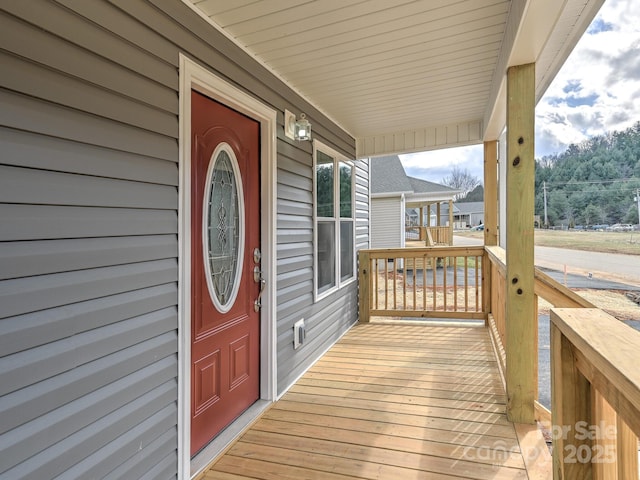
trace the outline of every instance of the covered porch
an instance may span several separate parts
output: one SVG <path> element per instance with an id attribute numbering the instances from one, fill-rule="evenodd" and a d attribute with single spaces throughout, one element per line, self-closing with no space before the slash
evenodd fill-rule
<path id="1" fill-rule="evenodd" d="M 204 473 L 204 478 L 548 478 L 553 470 L 553 478 L 638 478 L 637 437 L 640 432 L 640 373 L 632 366 L 640 347 L 639 335 L 533 268 L 535 136 L 535 107 L 603 1 L 510 1 L 494 2 L 413 2 L 382 10 L 351 3 L 346 11 L 326 1 L 316 17 L 302 8 L 224 11 L 212 9 L 207 14 L 222 30 L 311 100 L 306 115 L 312 120 L 328 115 L 351 136 L 337 141 L 355 141 L 355 158 L 362 159 L 476 144 L 484 144 L 485 241 L 482 247 L 431 246 L 413 249 L 361 249 L 358 254 L 359 323 L 321 357 L 295 384 Z M 550 412 L 537 402 L 537 297 L 551 302 L 552 404 Z M 546 451 L 536 424 L 546 425 L 553 440 L 553 460 L 540 460 Z M 481 449 L 491 444 L 489 458 L 507 452 L 500 460 L 482 461 Z M 354 235 L 366 238 L 370 231 L 363 218 Z M 539 471 L 526 469 L 531 457 Z M 321 138 L 329 133 L 319 128 L 313 133 Z M 479 325 L 451 326 L 460 321 Z M 392 323 L 379 325 L 381 317 Z"/>
<path id="2" fill-rule="evenodd" d="M 536 269 L 534 276 L 535 306 L 541 297 L 555 307 L 551 312 L 552 411 L 538 403 L 537 353 L 538 339 L 535 333 L 523 343 L 512 331 L 520 325 L 507 315 L 506 251 L 496 246 L 364 250 L 359 253 L 360 321 L 332 347 L 198 479 L 286 479 L 309 478 L 409 479 L 438 478 L 509 479 L 585 478 L 618 479 L 638 478 L 638 434 L 640 430 L 640 375 L 633 360 L 640 349 L 639 334 Z M 537 315 L 527 319 L 537 329 Z"/>
<path id="3" fill-rule="evenodd" d="M 506 479 L 548 478 L 551 466 L 550 451 L 536 426 L 510 423 L 506 415 L 506 396 L 488 329 L 480 322 L 450 324 L 400 321 L 378 321 L 356 325 L 335 345 L 215 463 L 199 478 L 235 480 L 250 478 L 279 479 L 321 478 L 326 479 L 428 479 L 451 478 Z"/>
<path id="4" fill-rule="evenodd" d="M 407 201 L 407 208 L 414 208 L 418 213 L 418 217 L 415 225 L 407 226 L 405 238 L 407 247 L 412 242 L 418 241 L 427 247 L 436 246 L 453 246 L 453 240 L 454 225 L 453 218 L 453 198 L 449 198 L 440 200 Z M 441 208 L 443 204 L 448 205 L 449 219 L 444 225 L 442 219 Z"/>

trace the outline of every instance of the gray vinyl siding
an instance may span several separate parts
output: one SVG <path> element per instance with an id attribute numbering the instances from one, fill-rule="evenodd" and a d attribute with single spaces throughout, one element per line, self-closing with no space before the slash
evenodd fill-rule
<path id="1" fill-rule="evenodd" d="M 403 214 L 401 207 L 401 198 L 399 197 L 380 197 L 371 199 L 371 248 L 400 248 L 402 244 L 401 242 Z"/>
<path id="2" fill-rule="evenodd" d="M 45 1 L 3 2 L 0 8 L 0 349 L 0 478 L 177 478 L 178 180 L 179 55 L 180 51 L 278 111 L 277 174 L 277 278 L 278 388 L 281 392 L 357 319 L 357 283 L 353 283 L 318 303 L 313 303 L 313 227 L 311 142 L 294 143 L 284 137 L 282 111 L 305 112 L 313 124 L 314 136 L 352 159 L 355 154 L 355 141 L 249 57 L 179 0 Z M 368 247 L 368 168 L 366 162 L 356 162 L 356 247 Z M 308 342 L 294 353 L 291 326 L 300 317 L 307 319 Z"/>
<path id="3" fill-rule="evenodd" d="M 291 158 L 279 161 L 278 178 L 278 258 L 277 287 L 278 323 L 277 336 L 278 392 L 282 393 L 357 320 L 358 310 L 357 282 L 347 283 L 338 291 L 314 303 L 313 288 L 314 283 L 313 244 L 314 234 L 313 230 L 312 159 L 309 155 L 304 155 L 297 161 Z M 356 250 L 369 247 L 369 170 L 367 161 L 355 161 L 355 192 Z M 306 343 L 297 350 L 293 350 L 293 324 L 304 317 L 306 328 Z"/>

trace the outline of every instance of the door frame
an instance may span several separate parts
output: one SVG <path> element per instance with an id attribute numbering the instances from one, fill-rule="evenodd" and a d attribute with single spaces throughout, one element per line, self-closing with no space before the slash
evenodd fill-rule
<path id="1" fill-rule="evenodd" d="M 276 227 L 276 142 L 277 112 L 261 102 L 180 53 L 179 122 L 179 173 L 178 240 L 178 470 L 180 479 L 190 479 L 203 469 L 253 420 L 270 404 L 276 399 L 277 391 L 276 360 L 276 307 L 275 296 L 276 274 Z M 250 408 L 192 460 L 190 456 L 191 350 L 191 186 L 191 89 L 200 92 L 230 108 L 242 113 L 260 123 L 261 214 L 261 241 L 263 278 L 267 281 L 262 298 L 262 308 L 260 318 L 260 396 L 258 402 Z"/>

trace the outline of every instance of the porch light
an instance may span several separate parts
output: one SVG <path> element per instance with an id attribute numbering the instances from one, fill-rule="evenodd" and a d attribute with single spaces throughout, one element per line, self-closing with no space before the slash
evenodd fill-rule
<path id="1" fill-rule="evenodd" d="M 296 119 L 296 116 L 291 112 L 285 109 L 285 135 L 289 138 L 299 141 L 311 140 L 311 123 L 306 119 L 306 115 L 303 113 L 300 114 L 300 119 Z"/>
<path id="2" fill-rule="evenodd" d="M 295 122 L 294 138 L 299 141 L 310 140 L 311 138 L 311 126 L 310 122 L 306 119 L 306 115 L 303 113 L 300 114 L 300 119 Z"/>

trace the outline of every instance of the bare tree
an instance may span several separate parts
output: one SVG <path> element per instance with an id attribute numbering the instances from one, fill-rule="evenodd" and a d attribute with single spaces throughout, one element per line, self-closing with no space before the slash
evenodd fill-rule
<path id="1" fill-rule="evenodd" d="M 476 187 L 481 184 L 480 179 L 472 174 L 468 169 L 462 169 L 456 165 L 455 165 L 452 170 L 450 175 L 443 178 L 441 182 L 442 184 L 461 191 L 461 193 L 455 196 L 455 201 L 463 198 Z"/>

